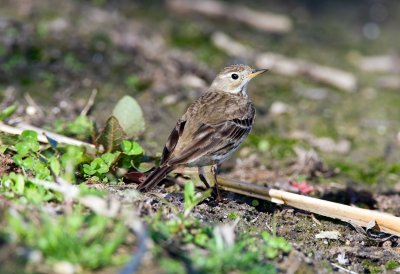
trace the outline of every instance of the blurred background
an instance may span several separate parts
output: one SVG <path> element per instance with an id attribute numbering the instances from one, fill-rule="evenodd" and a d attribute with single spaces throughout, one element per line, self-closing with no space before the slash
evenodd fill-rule
<path id="1" fill-rule="evenodd" d="M 17 117 L 27 123 L 56 130 L 59 121 L 71 121 L 77 117 L 86 104 L 94 89 L 98 90 L 90 115 L 101 128 L 116 103 L 125 93 L 133 96 L 142 106 L 146 123 L 146 131 L 142 138 L 149 154 L 160 152 L 170 130 L 191 101 L 199 96 L 222 67 L 235 63 L 244 63 L 254 67 L 271 69 L 269 73 L 251 83 L 249 92 L 258 109 L 255 128 L 239 153 L 241 159 L 251 159 L 241 165 L 255 166 L 290 174 L 293 161 L 303 166 L 297 167 L 295 175 L 322 172 L 329 174 L 339 174 L 337 181 L 364 183 L 381 188 L 389 187 L 399 182 L 400 161 L 400 63 L 399 50 L 400 2 L 384 0 L 352 1 L 195 1 L 173 0 L 166 1 L 48 0 L 0 0 L 0 110 L 14 102 L 18 103 Z"/>

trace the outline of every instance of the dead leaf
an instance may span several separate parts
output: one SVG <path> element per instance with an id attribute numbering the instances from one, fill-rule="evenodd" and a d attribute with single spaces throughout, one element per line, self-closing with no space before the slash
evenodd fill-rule
<path id="1" fill-rule="evenodd" d="M 115 149 L 119 147 L 123 139 L 127 137 L 125 132 L 121 126 L 120 125 L 116 117 L 112 116 L 107 120 L 107 121 L 105 126 L 96 140 L 96 143 L 98 146 L 101 145 L 103 146 L 106 152 L 111 152 L 115 150 Z"/>
<path id="2" fill-rule="evenodd" d="M 142 172 L 128 172 L 124 175 L 124 179 L 125 178 L 130 181 L 136 183 L 141 183 L 145 181 L 146 177 L 146 175 Z"/>

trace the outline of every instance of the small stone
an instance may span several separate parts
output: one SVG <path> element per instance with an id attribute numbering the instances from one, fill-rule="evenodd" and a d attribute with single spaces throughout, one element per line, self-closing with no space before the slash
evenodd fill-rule
<path id="1" fill-rule="evenodd" d="M 400 192 L 400 180 L 399 182 L 395 184 L 394 189 L 394 191 L 399 192 Z"/>
<path id="2" fill-rule="evenodd" d="M 37 109 L 35 107 L 31 106 L 27 106 L 25 111 L 27 112 L 25 113 L 31 116 L 35 115 L 37 113 Z"/>
<path id="3" fill-rule="evenodd" d="M 58 107 L 53 107 L 51 110 L 51 111 L 53 114 L 57 114 L 61 112 L 60 108 Z"/>
<path id="4" fill-rule="evenodd" d="M 389 239 L 388 241 L 383 242 L 382 247 L 385 248 L 391 248 L 392 247 L 392 243 Z"/>
<path id="5" fill-rule="evenodd" d="M 86 87 L 90 87 L 92 84 L 92 80 L 88 78 L 84 78 L 82 81 L 82 85 Z"/>
<path id="6" fill-rule="evenodd" d="M 65 261 L 63 261 L 56 263 L 53 267 L 54 273 L 59 274 L 72 274 L 76 273 L 76 270 L 73 264 L 69 262 Z"/>
<path id="7" fill-rule="evenodd" d="M 65 100 L 61 100 L 63 101 L 60 101 L 59 106 L 61 109 L 64 109 L 68 107 L 69 106 L 68 102 L 65 101 Z"/>
<path id="8" fill-rule="evenodd" d="M 164 105 L 172 105 L 177 103 L 182 98 L 181 95 L 175 94 L 170 94 L 172 95 L 168 95 L 163 98 L 162 103 Z"/>
<path id="9" fill-rule="evenodd" d="M 341 234 L 340 233 L 339 231 L 323 231 L 314 236 L 317 239 L 326 239 L 337 240 Z"/>
<path id="10" fill-rule="evenodd" d="M 349 261 L 346 257 L 346 256 L 345 252 L 341 252 L 343 253 L 338 254 L 337 260 L 340 265 L 345 265 L 349 263 Z"/>
<path id="11" fill-rule="evenodd" d="M 69 27 L 69 23 L 63 18 L 56 18 L 48 23 L 48 27 L 49 31 L 56 32 L 61 32 L 65 31 Z"/>
<path id="12" fill-rule="evenodd" d="M 202 79 L 192 74 L 186 74 L 188 75 L 184 75 L 181 79 L 181 83 L 184 87 L 185 86 L 193 88 L 203 88 L 207 86 L 206 82 Z"/>
<path id="13" fill-rule="evenodd" d="M 37 264 L 41 262 L 43 258 L 43 257 L 42 253 L 38 250 L 35 250 L 29 253 L 29 262 L 34 263 L 32 264 Z"/>
<path id="14" fill-rule="evenodd" d="M 279 101 L 275 101 L 271 106 L 269 112 L 271 115 L 276 116 L 284 114 L 291 112 L 292 108 L 287 104 Z"/>

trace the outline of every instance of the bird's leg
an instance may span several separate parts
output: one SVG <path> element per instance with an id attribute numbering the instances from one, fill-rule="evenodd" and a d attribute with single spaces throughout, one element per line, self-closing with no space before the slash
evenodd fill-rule
<path id="1" fill-rule="evenodd" d="M 214 179 L 214 191 L 216 195 L 216 198 L 217 202 L 223 201 L 222 200 L 218 186 L 217 174 L 218 172 L 218 164 L 214 164 L 211 168 L 211 171 L 213 175 Z"/>
<path id="2" fill-rule="evenodd" d="M 204 168 L 202 167 L 198 167 L 198 171 L 200 180 L 201 180 L 206 187 L 206 189 L 209 189 L 210 187 L 209 183 L 208 183 L 204 172 Z"/>

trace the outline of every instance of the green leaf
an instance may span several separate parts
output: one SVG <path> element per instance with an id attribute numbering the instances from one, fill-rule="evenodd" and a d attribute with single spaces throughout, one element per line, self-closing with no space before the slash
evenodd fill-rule
<path id="1" fill-rule="evenodd" d="M 207 198 L 211 195 L 211 189 L 209 189 L 205 191 L 200 195 L 196 195 L 194 185 L 192 181 L 189 181 L 189 182 L 185 184 L 184 191 L 184 216 L 187 216 L 194 207 L 201 202 Z"/>
<path id="2" fill-rule="evenodd" d="M 56 176 L 59 176 L 60 174 L 61 166 L 59 160 L 55 157 L 53 157 L 49 159 L 50 167 L 53 172 Z"/>
<path id="3" fill-rule="evenodd" d="M 13 159 L 16 165 L 21 166 L 23 161 L 23 157 L 19 154 L 17 154 L 13 156 Z"/>
<path id="4" fill-rule="evenodd" d="M 29 145 L 27 143 L 21 142 L 23 143 L 17 143 L 15 146 L 17 152 L 20 156 L 24 156 L 28 154 L 29 152 Z"/>
<path id="5" fill-rule="evenodd" d="M 30 156 L 26 157 L 26 158 L 22 160 L 21 166 L 26 169 L 33 169 L 35 164 L 37 160 Z"/>
<path id="6" fill-rule="evenodd" d="M 259 206 L 260 202 L 258 200 L 254 199 L 253 199 L 251 203 L 252 206 L 255 207 Z"/>
<path id="7" fill-rule="evenodd" d="M 84 160 L 84 154 L 82 150 L 82 148 L 74 146 L 70 145 L 72 146 L 67 146 L 65 153 L 61 156 L 61 162 L 64 168 L 67 168 L 68 165 L 72 165 L 75 166 L 83 162 Z"/>
<path id="8" fill-rule="evenodd" d="M 19 141 L 15 146 L 17 153 L 22 156 L 26 156 L 29 152 L 37 152 L 40 148 L 37 137 L 37 133 L 34 131 L 26 130 L 22 132 L 22 133 L 19 137 Z"/>
<path id="9" fill-rule="evenodd" d="M 70 182 L 74 182 L 76 181 L 75 174 L 75 170 L 78 165 L 85 161 L 84 153 L 82 148 L 70 145 L 71 146 L 67 146 L 65 151 L 60 158 L 61 164 L 63 168 L 64 172 L 63 176 L 66 180 Z"/>
<path id="10" fill-rule="evenodd" d="M 189 181 L 191 182 L 186 183 L 184 187 L 184 205 L 185 211 L 189 210 L 194 207 L 195 193 L 195 188 L 193 182 Z"/>
<path id="11" fill-rule="evenodd" d="M 83 170 L 85 174 L 86 175 L 90 175 L 88 176 L 95 174 L 96 172 L 96 170 L 92 168 L 92 166 L 88 164 L 84 164 L 83 166 Z"/>
<path id="12" fill-rule="evenodd" d="M 120 152 L 117 152 L 113 153 L 106 153 L 101 156 L 101 158 L 107 165 L 109 167 L 115 162 L 117 158 L 120 154 Z"/>
<path id="13" fill-rule="evenodd" d="M 270 247 L 266 249 L 266 256 L 271 259 L 275 258 L 278 254 L 278 249 L 275 249 L 271 247 Z"/>
<path id="14" fill-rule="evenodd" d="M 136 142 L 132 142 L 127 140 L 123 140 L 125 141 L 122 141 L 121 146 L 122 151 L 127 155 L 131 156 L 136 155 L 134 156 L 143 154 L 143 148 Z"/>
<path id="15" fill-rule="evenodd" d="M 141 108 L 135 99 L 129 96 L 125 96 L 119 100 L 119 101 L 116 105 L 113 111 L 113 115 L 119 122 L 119 123 L 125 132 L 128 138 L 137 137 L 144 132 L 145 128 L 145 123 L 142 110 Z"/>
<path id="16" fill-rule="evenodd" d="M 68 123 L 66 129 L 66 133 L 70 134 L 83 138 L 90 136 L 91 136 L 92 133 L 94 128 L 93 120 L 92 122 L 87 116 L 81 115 L 75 119 L 75 120 L 70 123 Z"/>
<path id="17" fill-rule="evenodd" d="M 28 142 L 37 142 L 38 139 L 37 138 L 38 135 L 37 132 L 30 130 L 25 130 L 21 133 L 20 138 L 21 136 L 21 140 Z"/>
<path id="18" fill-rule="evenodd" d="M 33 170 L 35 174 L 35 177 L 39 179 L 43 179 L 48 180 L 50 177 L 50 171 L 45 163 L 36 160 L 34 166 L 33 165 Z"/>
<path id="19" fill-rule="evenodd" d="M 5 145 L 1 144 L 0 147 L 0 154 L 4 154 L 8 147 L 9 146 Z"/>
<path id="20" fill-rule="evenodd" d="M 136 75 L 132 75 L 128 77 L 125 81 L 126 84 L 129 88 L 136 89 L 139 87 L 140 83 L 140 78 Z"/>
<path id="21" fill-rule="evenodd" d="M 2 121 L 7 118 L 11 116 L 15 111 L 17 107 L 15 105 L 11 105 L 13 106 L 10 106 L 6 108 L 2 111 L 0 113 L 0 121 Z"/>
<path id="22" fill-rule="evenodd" d="M 123 139 L 127 137 L 126 133 L 120 125 L 117 119 L 113 116 L 112 116 L 107 120 L 106 125 L 98 137 L 96 141 L 97 144 L 100 145 L 104 146 L 106 152 L 111 152 L 117 149 L 120 145 Z"/>
<path id="23" fill-rule="evenodd" d="M 24 192 L 25 185 L 25 181 L 23 175 L 19 174 L 11 173 L 9 177 L 13 181 L 14 185 L 14 191 L 18 194 L 23 194 Z"/>
<path id="24" fill-rule="evenodd" d="M 206 234 L 202 233 L 197 233 L 194 238 L 195 245 L 196 244 L 200 246 L 206 246 L 206 244 L 209 239 L 209 238 Z"/>
<path id="25" fill-rule="evenodd" d="M 109 170 L 109 165 L 101 158 L 96 158 L 89 164 L 84 164 L 83 166 L 83 170 L 85 174 L 90 176 L 93 175 L 97 174 L 99 175 L 107 173 Z"/>
<path id="26" fill-rule="evenodd" d="M 104 160 L 100 158 L 96 158 L 91 164 L 91 166 L 96 172 L 100 174 L 107 173 L 109 171 L 109 167 L 108 166 L 104 161 Z"/>

